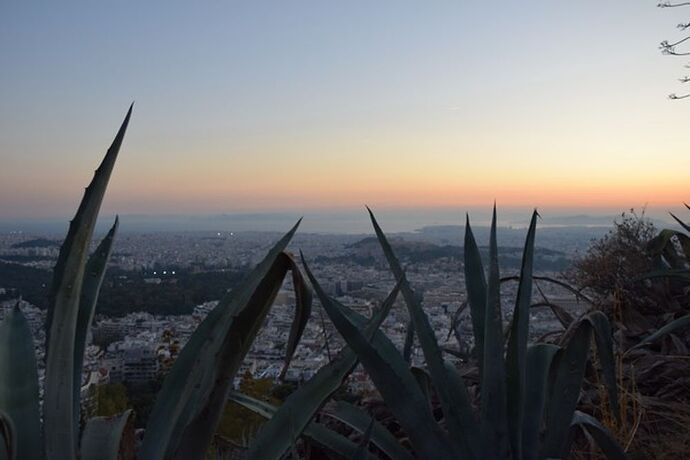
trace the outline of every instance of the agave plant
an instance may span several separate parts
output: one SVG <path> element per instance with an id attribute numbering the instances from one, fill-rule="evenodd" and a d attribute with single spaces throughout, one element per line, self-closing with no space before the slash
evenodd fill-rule
<path id="1" fill-rule="evenodd" d="M 690 224 L 684 222 L 671 212 L 670 214 L 685 232 L 671 229 L 663 229 L 659 233 L 649 244 L 648 250 L 655 262 L 657 270 L 646 276 L 654 278 L 659 277 L 680 279 L 686 281 L 690 279 Z M 685 205 L 690 211 L 690 206 L 686 204 Z"/>
<path id="2" fill-rule="evenodd" d="M 88 253 L 97 217 L 132 111 L 131 106 L 114 140 L 86 191 L 60 251 L 54 273 L 47 322 L 45 391 L 41 418 L 36 360 L 31 333 L 26 320 L 17 306 L 0 324 L 0 460 L 117 459 L 121 448 L 121 438 L 132 411 L 110 418 L 97 417 L 88 421 L 80 434 L 80 387 L 86 339 L 118 226 L 118 219 L 92 255 Z M 310 315 L 312 295 L 293 259 L 285 250 L 298 227 L 299 221 L 231 293 L 225 296 L 192 335 L 167 376 L 150 417 L 139 456 L 146 459 L 201 459 L 205 457 L 235 375 L 267 314 L 287 273 L 291 272 L 296 295 L 296 309 L 286 348 L 285 367 L 289 364 Z"/>
<path id="3" fill-rule="evenodd" d="M 647 249 L 657 268 L 651 272 L 645 274 L 635 280 L 648 279 L 656 280 L 663 279 L 668 280 L 669 292 L 669 297 L 674 297 L 686 300 L 678 302 L 682 314 L 684 306 L 686 315 L 678 317 L 652 333 L 626 351 L 628 353 L 657 341 L 679 329 L 690 325 L 690 314 L 687 314 L 687 293 L 690 288 L 690 223 L 686 223 L 674 214 L 669 213 L 685 232 L 671 229 L 662 229 L 657 236 L 650 241 Z M 690 210 L 690 205 L 685 204 L 686 209 Z"/>
<path id="4" fill-rule="evenodd" d="M 336 411 L 324 410 L 325 414 L 340 420 L 364 434 L 363 439 L 374 444 L 389 458 L 432 458 L 465 459 L 534 459 L 567 457 L 574 429 L 583 429 L 597 442 L 609 459 L 627 458 L 624 452 L 604 426 L 591 416 L 576 410 L 592 340 L 594 337 L 613 412 L 618 415 L 618 401 L 610 326 L 605 314 L 594 311 L 572 323 L 559 345 L 542 343 L 528 344 L 529 310 L 531 305 L 533 260 L 537 213 L 533 213 L 524 249 L 518 292 L 506 343 L 503 332 L 496 232 L 495 207 L 491 226 L 488 280 L 468 218 L 465 237 L 465 276 L 476 346 L 475 355 L 480 367 L 481 404 L 478 415 L 473 409 L 463 378 L 455 367 L 444 358 L 430 323 L 393 250 L 371 211 L 370 216 L 377 236 L 397 284 L 389 299 L 400 291 L 405 301 L 413 330 L 422 348 L 429 380 L 438 397 L 443 413 L 443 423 L 439 423 L 432 412 L 419 370 L 411 369 L 405 358 L 378 328 L 389 307 L 385 305 L 368 320 L 326 295 L 302 256 L 306 272 L 323 307 L 347 344 L 336 360 L 318 371 L 314 378 L 288 397 L 280 408 L 270 407 L 265 403 L 237 393 L 231 394 L 231 399 L 269 418 L 247 452 L 250 459 L 279 459 L 294 443 L 298 432 L 313 440 L 313 418 L 359 361 L 363 365 L 385 402 L 406 434 L 414 452 L 405 449 L 381 426 L 365 413 L 352 406 L 338 405 Z M 368 458 L 369 452 L 359 449 L 360 458 Z"/>

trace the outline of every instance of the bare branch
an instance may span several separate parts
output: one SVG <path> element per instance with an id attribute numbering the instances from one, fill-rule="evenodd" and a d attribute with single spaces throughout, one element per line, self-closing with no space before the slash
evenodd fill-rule
<path id="1" fill-rule="evenodd" d="M 674 56 L 690 56 L 690 51 L 686 52 L 676 50 L 676 47 L 687 42 L 690 44 L 690 36 L 686 36 L 676 41 L 670 42 L 668 40 L 664 40 L 659 43 L 660 54 Z M 690 1 L 676 0 L 660 0 L 656 7 L 663 8 L 671 8 L 685 6 L 690 6 Z M 690 93 L 678 95 L 674 93 L 668 95 L 668 98 L 672 100 L 690 98 Z M 681 22 L 675 26 L 682 31 L 690 31 L 690 22 Z M 678 79 L 680 83 L 690 83 L 690 75 L 686 75 Z M 683 67 L 690 69 L 690 64 L 687 64 Z"/>
<path id="2" fill-rule="evenodd" d="M 679 44 L 680 44 L 688 40 L 690 40 L 690 36 L 688 36 L 674 43 L 669 44 L 668 41 L 665 40 L 660 43 L 660 47 L 665 48 L 672 48 Z"/>
<path id="3" fill-rule="evenodd" d="M 690 55 L 690 52 L 680 53 L 678 53 L 670 49 L 662 49 L 662 54 L 666 55 L 679 56 L 685 56 Z"/>
<path id="4" fill-rule="evenodd" d="M 663 1 L 665 2 L 659 2 L 657 6 L 661 8 L 677 7 L 690 5 L 690 2 L 684 2 L 673 4 L 668 1 Z"/>

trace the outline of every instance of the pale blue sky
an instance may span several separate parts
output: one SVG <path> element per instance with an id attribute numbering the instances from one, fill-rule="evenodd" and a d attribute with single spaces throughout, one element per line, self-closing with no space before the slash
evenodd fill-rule
<path id="1" fill-rule="evenodd" d="M 136 101 L 134 116 L 105 206 L 109 213 L 194 213 L 351 207 L 367 202 L 379 206 L 458 206 L 488 204 L 495 198 L 508 205 L 625 208 L 649 203 L 664 206 L 687 199 L 690 136 L 685 127 L 690 103 L 667 101 L 666 94 L 683 91 L 676 79 L 683 74 L 682 61 L 658 54 L 658 41 L 679 36 L 674 25 L 684 19 L 682 11 L 658 10 L 652 1 L 377 2 L 58 2 L 40 5 L 27 2 L 2 2 L 0 10 L 0 218 L 69 216 L 132 99 Z"/>

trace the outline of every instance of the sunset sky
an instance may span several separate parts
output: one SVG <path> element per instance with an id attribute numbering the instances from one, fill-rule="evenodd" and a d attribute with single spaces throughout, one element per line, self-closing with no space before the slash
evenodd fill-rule
<path id="1" fill-rule="evenodd" d="M 354 208 L 366 203 L 378 208 L 490 206 L 494 199 L 502 206 L 534 206 L 550 209 L 622 209 L 644 206 L 668 210 L 690 199 L 690 100 L 669 101 L 666 94 L 685 92 L 679 81 L 685 61 L 659 54 L 658 42 L 681 37 L 674 25 L 686 19 L 688 11 L 656 8 L 656 1 L 402 2 L 247 1 L 181 2 L 52 2 L 1 2 L 0 7 L 0 219 L 69 218 L 132 100 L 135 110 L 104 206 L 105 213 L 196 214 Z"/>

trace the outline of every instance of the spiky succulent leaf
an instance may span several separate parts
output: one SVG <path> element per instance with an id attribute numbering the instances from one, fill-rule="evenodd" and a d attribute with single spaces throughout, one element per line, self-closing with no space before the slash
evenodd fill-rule
<path id="1" fill-rule="evenodd" d="M 574 329 L 563 349 L 558 351 L 552 362 L 550 375 L 545 419 L 546 431 L 542 446 L 541 457 L 547 457 L 560 458 L 565 454 L 563 450 L 566 444 L 570 423 L 580 395 L 590 344 L 592 332 L 591 325 L 586 321 L 580 321 Z"/>
<path id="2" fill-rule="evenodd" d="M 47 322 L 45 391 L 43 409 L 45 444 L 47 457 L 51 460 L 63 459 L 70 460 L 76 458 L 76 431 L 73 400 L 74 382 L 74 357 L 77 320 L 85 267 L 93 231 L 104 195 L 131 116 L 131 106 L 113 142 L 95 173 L 93 180 L 87 188 L 74 218 L 71 222 L 67 236 L 61 248 L 53 275 Z"/>
<path id="3" fill-rule="evenodd" d="M 594 439 L 601 450 L 608 460 L 627 460 L 628 456 L 612 435 L 609 430 L 605 427 L 595 418 L 585 413 L 579 411 L 575 411 L 571 424 L 572 427 L 578 427 L 586 431 Z"/>
<path id="4" fill-rule="evenodd" d="M 661 269 L 649 272 L 639 277 L 639 279 L 671 278 L 686 281 L 690 280 L 690 269 Z"/>
<path id="5" fill-rule="evenodd" d="M 673 321 L 667 324 L 659 329 L 655 332 L 644 339 L 637 344 L 627 350 L 626 353 L 650 344 L 655 342 L 675 330 L 683 327 L 690 326 L 690 313 Z"/>
<path id="6" fill-rule="evenodd" d="M 358 328 L 350 322 L 338 306 L 329 299 L 310 271 L 307 264 L 303 262 L 306 272 L 323 307 L 338 331 L 355 352 L 388 406 L 408 435 L 413 447 L 422 458 L 453 457 L 454 453 L 447 438 L 435 421 L 428 407 L 426 400 L 402 356 L 384 334 L 376 332 L 375 337 L 386 344 L 383 347 L 374 341 L 370 342 Z"/>
<path id="7" fill-rule="evenodd" d="M 128 409 L 124 413 L 109 417 L 95 417 L 88 420 L 85 426 L 81 441 L 80 456 L 80 460 L 118 460 L 120 457 L 121 445 L 126 425 L 132 415 L 132 410 Z"/>
<path id="8" fill-rule="evenodd" d="M 289 365 L 298 345 L 311 314 L 312 304 L 312 295 L 311 291 L 307 286 L 298 267 L 293 265 L 291 271 L 292 278 L 296 299 L 296 307 L 295 316 L 291 325 L 286 350 L 283 368 L 281 372 L 281 380 L 289 368 Z"/>
<path id="9" fill-rule="evenodd" d="M 458 454 L 467 457 L 474 457 L 478 453 L 476 424 L 473 418 L 471 406 L 462 379 L 451 384 L 447 369 L 433 329 L 426 314 L 423 310 L 418 297 L 414 293 L 398 260 L 390 244 L 371 210 L 367 208 L 369 212 L 370 218 L 380 245 L 388 262 L 390 270 L 401 284 L 401 292 L 406 303 L 409 314 L 425 358 L 427 366 L 443 409 L 451 441 Z"/>
<path id="10" fill-rule="evenodd" d="M 522 460 L 537 460 L 539 452 L 539 440 L 541 425 L 543 418 L 549 372 L 552 361 L 560 347 L 555 345 L 539 343 L 528 347 L 526 357 L 526 366 L 525 370 L 526 378 L 524 401 L 524 414 L 522 426 Z"/>
<path id="11" fill-rule="evenodd" d="M 298 271 L 299 269 L 292 257 L 285 253 L 281 253 L 265 277 L 256 289 L 242 310 L 238 312 L 223 339 L 223 343 L 212 370 L 213 374 L 213 385 L 197 407 L 195 415 L 184 430 L 174 458 L 184 460 L 196 458 L 200 460 L 204 458 L 204 454 L 211 442 L 216 428 L 220 421 L 228 394 L 232 387 L 234 378 L 259 332 L 288 271 Z M 310 291 L 300 275 L 297 279 L 300 284 L 297 290 L 304 292 Z M 301 322 L 307 319 L 299 314 L 294 318 L 294 322 Z M 298 334 L 294 340 L 299 341 L 304 327 L 299 327 Z M 311 309 L 311 297 L 300 299 L 309 303 L 308 309 Z M 308 308 L 299 308 L 303 311 Z"/>
<path id="12" fill-rule="evenodd" d="M 565 329 L 567 329 L 573 324 L 574 320 L 573 316 L 566 310 L 562 307 L 556 304 L 546 301 L 538 302 L 531 305 L 530 308 L 547 307 L 551 310 L 555 317 L 563 327 Z"/>
<path id="13" fill-rule="evenodd" d="M 0 410 L 0 460 L 16 460 L 17 456 L 16 455 L 16 431 L 12 421 L 8 414 Z"/>
<path id="14" fill-rule="evenodd" d="M 299 270 L 292 258 L 284 253 L 280 253 L 267 273 L 253 292 L 248 300 L 237 303 L 240 309 L 230 308 L 234 313 L 228 328 L 220 338 L 218 349 L 204 379 L 190 415 L 189 420 L 179 438 L 175 436 L 178 441 L 173 458 L 182 459 L 203 458 L 203 454 L 211 443 L 214 432 L 222 416 L 223 408 L 235 376 L 261 327 L 283 282 L 288 270 Z M 307 289 L 305 285 L 299 289 Z M 295 321 L 301 321 L 298 316 Z"/>
<path id="15" fill-rule="evenodd" d="M 484 332 L 485 314 L 486 309 L 487 287 L 484 269 L 478 247 L 470 225 L 469 216 L 466 214 L 466 221 L 464 241 L 464 271 L 467 294 L 467 298 L 471 311 L 471 317 L 475 342 L 475 354 L 480 366 L 483 364 Z"/>
<path id="16" fill-rule="evenodd" d="M 373 421 L 373 425 L 370 438 L 373 443 L 391 459 L 402 460 L 414 460 L 412 454 L 400 444 L 400 442 L 380 423 L 374 419 L 361 409 L 351 404 L 344 401 L 338 401 L 332 411 L 325 412 L 326 415 L 340 421 L 361 433 L 364 433 Z"/>
<path id="17" fill-rule="evenodd" d="M 12 445 L 13 449 L 19 459 L 40 459 L 44 457 L 40 422 L 38 378 L 34 344 L 29 324 L 17 305 L 6 316 L 0 324 L 0 411 L 4 412 L 12 421 L 16 437 Z"/>
<path id="18" fill-rule="evenodd" d="M 672 213 L 669 213 L 674 219 L 675 220 L 680 224 L 682 228 L 689 232 L 690 232 L 690 225 L 689 225 L 682 221 L 682 220 Z M 687 203 L 686 206 L 687 207 L 688 207 Z M 690 207 L 688 208 L 689 210 L 690 208 Z"/>
<path id="19" fill-rule="evenodd" d="M 690 259 L 690 237 L 682 232 L 668 229 L 665 229 L 660 231 L 658 235 L 651 240 L 648 244 L 647 250 L 654 256 L 658 256 L 667 254 L 664 251 L 672 248 L 672 239 L 676 238 L 680 244 L 683 254 L 686 259 Z M 674 248 L 672 259 L 683 259 L 676 252 Z"/>
<path id="20" fill-rule="evenodd" d="M 304 437 L 343 458 L 353 458 L 357 451 L 358 446 L 350 440 L 320 424 L 311 421 L 302 433 Z M 230 392 L 229 399 L 262 416 L 267 419 L 271 419 L 275 414 L 278 409 L 270 404 L 237 392 Z"/>
<path id="21" fill-rule="evenodd" d="M 357 355 L 347 346 L 336 357 L 332 362 L 320 368 L 316 374 L 289 396 L 269 421 L 264 424 L 256 435 L 247 453 L 247 459 L 279 459 L 289 447 L 295 434 L 301 433 L 319 409 L 327 402 L 330 397 L 341 385 L 357 364 Z M 388 314 L 398 294 L 399 286 L 396 286 L 370 320 L 365 324 L 365 318 L 357 316 L 350 318 L 357 326 L 365 328 L 365 336 L 370 339 Z"/>
<path id="22" fill-rule="evenodd" d="M 369 424 L 364 433 L 353 458 L 353 460 L 367 460 L 370 456 L 368 449 L 372 433 L 374 426 L 374 419 L 372 418 L 369 423 Z"/>
<path id="23" fill-rule="evenodd" d="M 527 235 L 522 260 L 519 285 L 510 330 L 506 359 L 506 378 L 508 419 L 512 456 L 518 459 L 522 457 L 522 426 L 524 415 L 524 407 L 525 393 L 527 344 L 529 331 L 529 318 L 532 295 L 532 279 L 536 226 L 538 213 L 534 210 Z"/>
<path id="24" fill-rule="evenodd" d="M 620 421 L 620 411 L 618 397 L 617 384 L 611 327 L 607 317 L 602 311 L 594 311 L 585 316 L 584 320 L 588 322 L 591 326 L 593 331 L 597 350 L 597 354 L 602 370 L 603 379 L 607 388 L 610 407 L 615 416 L 616 420 Z"/>
<path id="25" fill-rule="evenodd" d="M 211 439 L 220 412 L 224 406 L 224 400 L 210 413 L 209 402 L 218 399 L 231 383 L 233 376 L 244 357 L 291 263 L 291 258 L 282 253 L 297 229 L 299 222 L 286 235 L 277 242 L 267 255 L 234 290 L 226 295 L 197 328 L 190 338 L 167 375 L 150 416 L 140 454 L 144 458 L 155 460 L 172 457 L 195 447 L 194 455 L 203 455 L 206 447 L 197 445 Z M 183 436 L 189 425 L 194 419 L 195 423 L 192 431 Z M 194 439 L 190 439 L 198 430 L 202 432 Z"/>
<path id="26" fill-rule="evenodd" d="M 500 296 L 500 279 L 498 263 L 498 253 L 496 233 L 496 208 L 494 204 L 490 234 L 489 257 L 489 273 L 487 289 L 484 337 L 484 355 L 481 379 L 481 435 L 483 454 L 489 458 L 504 459 L 510 457 L 510 443 L 508 435 L 506 395 L 504 350 L 502 316 Z"/>
<path id="27" fill-rule="evenodd" d="M 73 413 L 75 426 L 79 426 L 80 412 L 81 381 L 87 337 L 94 315 L 98 297 L 108 262 L 112 252 L 112 247 L 119 223 L 117 216 L 115 222 L 96 250 L 89 258 L 86 265 L 78 313 L 75 340 L 73 376 L 74 387 L 73 394 Z"/>
<path id="28" fill-rule="evenodd" d="M 424 369 L 419 367 L 411 366 L 410 370 L 415 378 L 419 386 L 426 398 L 430 408 L 432 408 L 432 403 L 433 383 L 431 377 L 428 372 Z"/>
<path id="29" fill-rule="evenodd" d="M 340 458 L 349 459 L 353 459 L 360 455 L 359 446 L 343 436 L 321 424 L 315 423 L 311 423 L 304 432 L 305 437 L 312 442 L 331 452 L 335 453 Z M 365 458 L 369 460 L 378 460 L 367 452 Z"/>
<path id="30" fill-rule="evenodd" d="M 405 337 L 403 348 L 403 356 L 405 360 L 409 363 L 411 359 L 412 350 L 414 345 L 414 326 L 412 322 L 408 322 Z"/>

